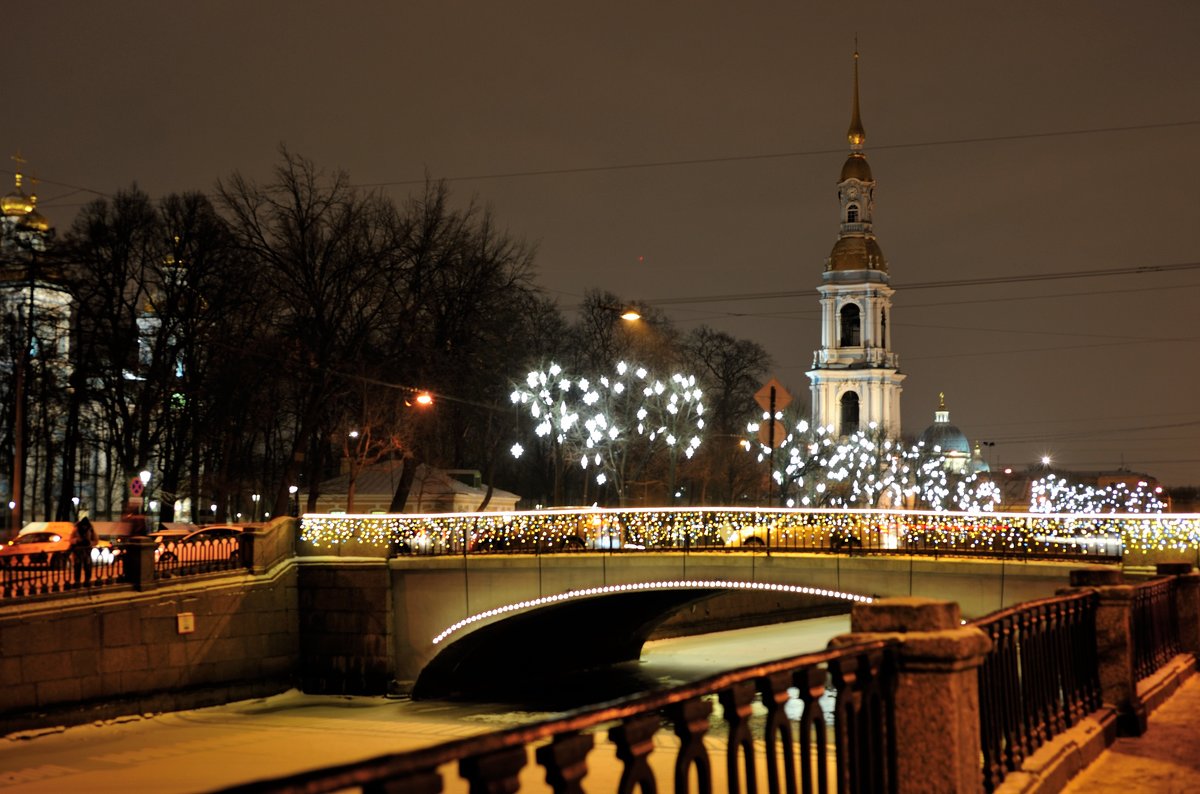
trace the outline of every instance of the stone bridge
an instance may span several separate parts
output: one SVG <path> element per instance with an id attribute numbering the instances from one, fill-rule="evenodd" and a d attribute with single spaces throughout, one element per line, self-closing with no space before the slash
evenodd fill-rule
<path id="1" fill-rule="evenodd" d="M 983 615 L 1004 606 L 1049 595 L 1068 584 L 1068 573 L 1079 562 L 990 560 L 862 555 L 842 556 L 789 553 L 641 552 L 636 554 L 574 553 L 570 554 L 404 557 L 389 559 L 311 557 L 302 560 L 302 569 L 319 565 L 326 576 L 340 572 L 328 585 L 343 591 L 342 603 L 350 610 L 376 610 L 388 626 L 389 662 L 396 680 L 416 683 L 417 696 L 447 694 L 475 682 L 493 681 L 519 669 L 523 674 L 577 668 L 637 658 L 644 641 L 668 619 L 682 623 L 681 633 L 716 629 L 795 618 L 849 607 L 849 603 L 879 597 L 914 595 L 960 602 L 966 619 Z M 374 583 L 372 603 L 345 597 L 364 576 Z"/>

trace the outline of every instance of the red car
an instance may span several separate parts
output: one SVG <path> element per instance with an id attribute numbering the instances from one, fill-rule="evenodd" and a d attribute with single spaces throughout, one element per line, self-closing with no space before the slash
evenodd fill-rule
<path id="1" fill-rule="evenodd" d="M 26 565 L 30 567 L 67 567 L 70 560 L 70 548 L 69 539 L 75 525 L 69 522 L 35 522 L 21 530 L 17 537 L 0 547 L 0 560 L 9 565 Z M 93 564 L 112 563 L 115 554 L 108 541 L 100 541 L 91 551 Z"/>

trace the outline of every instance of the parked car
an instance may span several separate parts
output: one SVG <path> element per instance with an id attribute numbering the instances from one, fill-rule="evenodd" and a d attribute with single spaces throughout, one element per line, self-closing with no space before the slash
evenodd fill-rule
<path id="1" fill-rule="evenodd" d="M 238 539 L 243 530 L 240 526 L 226 525 L 219 525 L 190 530 L 183 528 L 161 530 L 150 535 L 158 541 L 155 550 L 155 561 L 167 564 L 178 563 L 185 566 L 200 563 L 222 562 L 240 559 L 240 545 Z"/>
<path id="2" fill-rule="evenodd" d="M 35 522 L 27 526 L 18 533 L 17 537 L 0 547 L 0 558 L 7 564 L 23 564 L 32 567 L 67 567 L 70 559 L 70 536 L 75 526 L 69 522 Z M 91 553 L 93 564 L 111 563 L 117 553 L 108 541 L 100 540 Z"/>

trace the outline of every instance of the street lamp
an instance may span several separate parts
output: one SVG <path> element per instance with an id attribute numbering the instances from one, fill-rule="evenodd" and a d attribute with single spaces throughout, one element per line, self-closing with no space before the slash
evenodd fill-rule
<path id="1" fill-rule="evenodd" d="M 291 514 L 294 516 L 298 514 L 298 486 L 293 484 L 289 486 L 288 490 L 289 496 L 289 507 L 291 507 Z"/>
<path id="2" fill-rule="evenodd" d="M 254 510 L 253 517 L 254 522 L 258 522 L 258 510 L 261 494 L 255 493 L 250 496 L 254 505 Z"/>

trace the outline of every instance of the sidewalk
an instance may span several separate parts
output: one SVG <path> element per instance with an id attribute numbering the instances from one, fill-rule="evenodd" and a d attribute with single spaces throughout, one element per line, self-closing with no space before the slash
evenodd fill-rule
<path id="1" fill-rule="evenodd" d="M 1099 759 L 1071 781 L 1064 791 L 1070 794 L 1092 794 L 1096 792 L 1119 792 L 1123 794 L 1187 794 L 1200 791 L 1200 675 L 1193 675 L 1168 700 L 1149 716 L 1148 730 L 1142 737 L 1120 737 Z"/>

